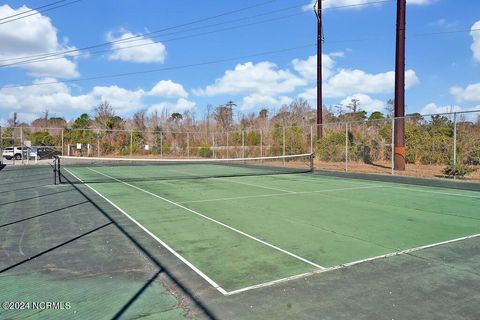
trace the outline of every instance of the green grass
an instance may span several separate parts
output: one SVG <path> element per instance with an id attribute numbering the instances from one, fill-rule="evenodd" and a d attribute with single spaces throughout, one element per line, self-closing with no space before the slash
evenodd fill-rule
<path id="1" fill-rule="evenodd" d="M 204 179 L 188 179 L 128 182 L 130 184 L 179 204 L 327 268 L 354 261 L 480 233 L 480 196 L 477 192 L 369 181 L 316 176 L 309 174 L 252 176 Z M 315 270 L 314 266 L 253 240 L 177 206 L 127 185 L 112 180 L 106 183 L 91 183 L 91 187 L 122 209 L 227 291 L 235 290 L 264 282 Z M 174 177 L 179 175 L 178 169 L 184 174 L 195 173 L 196 168 L 185 165 L 159 168 L 151 167 L 103 167 L 94 169 L 110 176 L 122 178 L 154 177 L 161 169 L 163 174 Z M 90 180 L 107 178 L 86 168 L 69 168 L 80 179 Z M 205 174 L 216 173 L 217 167 L 207 167 Z"/>

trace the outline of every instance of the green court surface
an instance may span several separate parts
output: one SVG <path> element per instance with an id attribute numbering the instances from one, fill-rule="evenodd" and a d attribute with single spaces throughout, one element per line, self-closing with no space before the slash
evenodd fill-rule
<path id="1" fill-rule="evenodd" d="M 73 181 L 83 181 L 92 189 L 113 205 L 185 264 L 225 295 L 229 295 L 288 280 L 312 272 L 317 273 L 399 252 L 405 252 L 480 234 L 479 192 L 426 186 L 333 177 L 308 173 L 195 178 L 199 174 L 207 176 L 219 170 L 219 165 L 200 165 L 190 165 L 74 167 L 65 168 L 62 172 Z M 163 178 L 147 179 L 161 174 Z"/>

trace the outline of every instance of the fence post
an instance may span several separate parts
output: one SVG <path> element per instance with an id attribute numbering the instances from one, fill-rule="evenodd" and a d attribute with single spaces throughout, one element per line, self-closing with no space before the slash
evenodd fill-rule
<path id="1" fill-rule="evenodd" d="M 64 129 L 62 129 L 61 132 L 61 145 L 62 143 L 61 151 L 61 155 L 64 156 Z"/>
<path id="2" fill-rule="evenodd" d="M 286 147 L 286 141 L 285 132 L 285 128 L 283 125 L 282 130 L 282 138 L 283 142 L 282 149 L 282 154 L 284 158 L 283 159 L 283 164 L 285 167 L 285 163 Z"/>
<path id="3" fill-rule="evenodd" d="M 395 174 L 394 170 L 395 166 L 394 158 L 395 154 L 394 147 L 395 129 L 395 118 L 393 115 L 392 119 L 392 123 L 391 142 L 391 174 L 393 175 Z"/>
<path id="4" fill-rule="evenodd" d="M 21 162 L 23 166 L 24 163 L 24 148 L 23 131 L 23 127 L 20 127 L 20 139 L 21 145 L 20 143 L 21 151 Z"/>
<path id="5" fill-rule="evenodd" d="M 100 131 L 97 131 L 97 156 L 100 157 Z"/>
<path id="6" fill-rule="evenodd" d="M 458 114 L 454 113 L 454 124 L 453 141 L 453 164 L 456 165 L 457 163 L 457 115 Z"/>
<path id="7" fill-rule="evenodd" d="M 215 143 L 215 132 L 212 132 L 212 146 L 213 154 L 213 158 L 216 159 Z"/>
<path id="8" fill-rule="evenodd" d="M 130 131 L 130 157 L 134 156 L 133 155 L 133 133 L 134 132 Z"/>
<path id="9" fill-rule="evenodd" d="M 0 127 L 0 165 L 4 164 L 3 163 L 3 149 L 4 151 L 3 144 L 3 130 L 1 124 Z"/>
<path id="10" fill-rule="evenodd" d="M 242 158 L 245 158 L 245 139 L 244 139 L 245 137 L 244 130 L 242 130 Z"/>
<path id="11" fill-rule="evenodd" d="M 261 129 L 260 132 L 260 157 L 263 157 L 263 129 Z"/>
<path id="12" fill-rule="evenodd" d="M 313 125 L 311 125 L 310 128 L 310 153 L 313 154 Z"/>
<path id="13" fill-rule="evenodd" d="M 226 149 L 227 147 L 226 156 L 227 160 L 229 157 L 229 133 L 227 130 L 226 135 Z"/>
<path id="14" fill-rule="evenodd" d="M 348 127 L 349 123 L 347 121 L 345 124 L 345 171 L 348 172 Z"/>
<path id="15" fill-rule="evenodd" d="M 189 132 L 187 132 L 187 158 L 190 158 L 190 146 L 189 142 L 190 136 Z"/>
<path id="16" fill-rule="evenodd" d="M 163 132 L 160 132 L 160 155 L 163 159 Z"/>

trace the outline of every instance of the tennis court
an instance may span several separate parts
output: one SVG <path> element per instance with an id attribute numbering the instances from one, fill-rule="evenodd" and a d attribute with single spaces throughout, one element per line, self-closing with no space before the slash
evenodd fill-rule
<path id="1" fill-rule="evenodd" d="M 237 163 L 228 163 L 220 161 L 142 162 L 87 158 L 60 159 L 62 176 L 74 183 L 82 183 L 109 202 L 212 286 L 225 295 L 231 295 L 371 260 L 414 251 L 480 235 L 480 214 L 478 207 L 480 197 L 476 191 L 393 182 L 339 177 L 311 172 L 310 155 L 299 155 L 298 157 L 244 160 Z"/>

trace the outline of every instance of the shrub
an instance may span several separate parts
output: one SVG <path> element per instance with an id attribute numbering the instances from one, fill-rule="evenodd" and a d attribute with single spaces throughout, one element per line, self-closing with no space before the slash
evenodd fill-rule
<path id="1" fill-rule="evenodd" d="M 213 152 L 211 148 L 210 144 L 203 144 L 200 146 L 199 153 L 200 157 L 207 158 L 211 158 L 213 154 Z"/>
<path id="2" fill-rule="evenodd" d="M 466 165 L 462 164 L 451 164 L 449 165 L 443 169 L 443 173 L 448 177 L 452 178 L 457 177 L 461 177 L 461 178 L 470 173 L 476 170 Z"/>
<path id="3" fill-rule="evenodd" d="M 330 132 L 325 134 L 323 138 L 317 141 L 316 145 L 317 147 L 317 156 L 320 160 L 325 161 L 343 161 L 345 158 L 345 133 L 341 132 Z"/>

